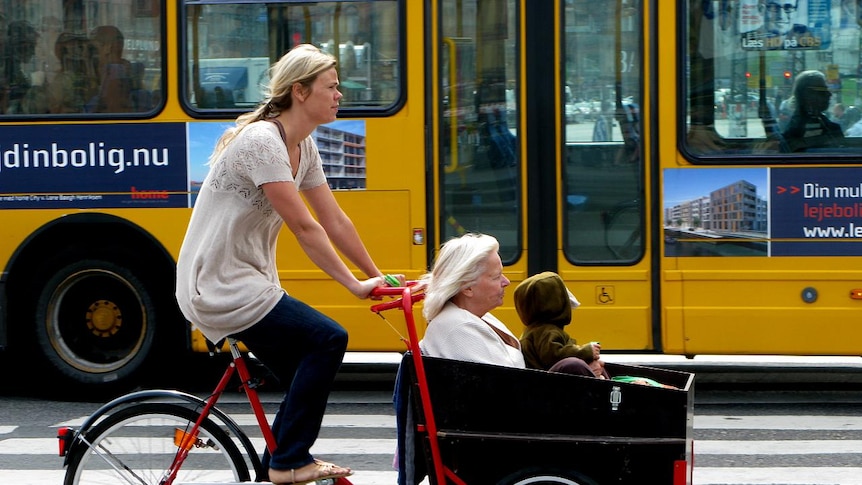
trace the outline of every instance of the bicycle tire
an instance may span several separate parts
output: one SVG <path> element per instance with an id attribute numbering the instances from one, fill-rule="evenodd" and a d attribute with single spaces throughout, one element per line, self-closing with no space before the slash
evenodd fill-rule
<path id="1" fill-rule="evenodd" d="M 152 402 L 140 402 L 121 409 L 107 416 L 83 436 L 84 443 L 78 443 L 69 459 L 63 485 L 93 485 L 127 483 L 143 485 L 159 485 L 179 449 L 174 440 L 175 429 L 188 430 L 200 416 L 199 411 L 177 404 Z M 205 446 L 191 448 L 173 483 L 214 482 L 238 482 L 250 480 L 249 464 L 227 432 L 209 418 L 202 423 L 198 438 Z"/>
<path id="2" fill-rule="evenodd" d="M 510 475 L 499 481 L 497 485 L 595 485 L 595 482 L 587 478 L 576 472 L 556 467 L 543 467 L 539 466 L 521 470 Z"/>

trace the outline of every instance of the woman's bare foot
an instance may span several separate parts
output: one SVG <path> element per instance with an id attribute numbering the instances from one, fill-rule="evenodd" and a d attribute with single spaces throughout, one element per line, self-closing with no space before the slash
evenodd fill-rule
<path id="1" fill-rule="evenodd" d="M 334 464 L 315 459 L 312 463 L 296 469 L 285 470 L 269 469 L 269 478 L 272 483 L 279 485 L 301 485 L 324 479 L 331 479 L 349 476 L 353 473 L 349 468 L 341 467 Z"/>

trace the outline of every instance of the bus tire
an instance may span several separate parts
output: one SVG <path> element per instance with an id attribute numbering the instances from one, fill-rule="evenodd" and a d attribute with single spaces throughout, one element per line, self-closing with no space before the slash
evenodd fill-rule
<path id="1" fill-rule="evenodd" d="M 513 473 L 499 481 L 496 485 L 596 485 L 596 482 L 584 477 L 580 474 L 573 471 L 560 468 L 540 467 L 530 467 Z"/>
<path id="2" fill-rule="evenodd" d="M 87 259 L 59 267 L 47 281 L 42 289 L 36 308 L 36 348 L 43 356 L 46 370 L 66 384 L 82 385 L 103 390 L 116 386 L 125 387 L 143 367 L 154 345 L 156 308 L 147 287 L 126 267 L 105 260 Z"/>

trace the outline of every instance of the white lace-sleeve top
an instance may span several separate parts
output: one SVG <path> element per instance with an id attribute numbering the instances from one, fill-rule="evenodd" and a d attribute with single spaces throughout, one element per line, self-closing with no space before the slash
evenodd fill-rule
<path id="1" fill-rule="evenodd" d="M 212 164 L 198 195 L 178 258 L 176 295 L 179 306 L 185 317 L 213 342 L 245 329 L 262 319 L 277 303 L 284 293 L 279 280 L 275 262 L 277 237 L 283 222 L 266 197 L 260 185 L 267 183 L 283 181 L 294 182 L 300 191 L 326 183 L 319 153 L 311 136 L 301 142 L 301 158 L 295 181 L 286 148 L 274 123 L 259 121 L 246 126 Z"/>

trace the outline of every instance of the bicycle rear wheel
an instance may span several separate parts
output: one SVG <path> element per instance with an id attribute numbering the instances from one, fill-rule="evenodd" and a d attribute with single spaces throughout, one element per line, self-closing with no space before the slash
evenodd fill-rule
<path id="1" fill-rule="evenodd" d="M 177 404 L 143 402 L 135 404 L 109 415 L 85 434 L 83 446 L 79 445 L 73 449 L 68 462 L 64 485 L 115 485 L 119 484 L 158 485 L 165 479 L 166 471 L 180 450 L 176 443 L 177 432 L 181 442 L 185 439 L 182 433 L 189 430 L 200 415 L 198 411 Z M 173 483 L 201 483 L 250 481 L 249 466 L 243 455 L 227 433 L 212 420 L 208 419 L 203 422 L 198 435 Z"/>

